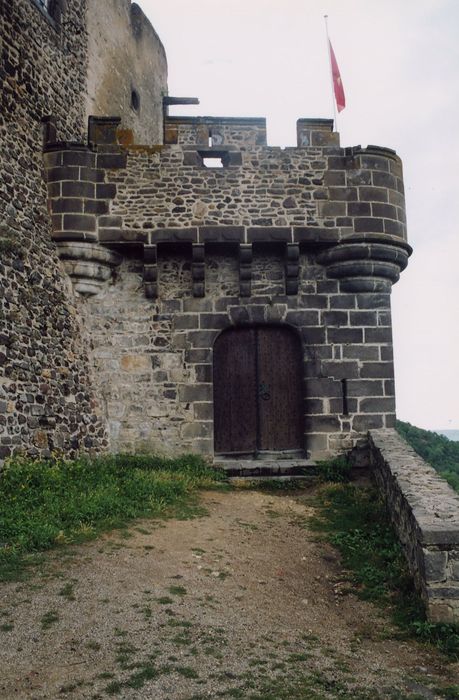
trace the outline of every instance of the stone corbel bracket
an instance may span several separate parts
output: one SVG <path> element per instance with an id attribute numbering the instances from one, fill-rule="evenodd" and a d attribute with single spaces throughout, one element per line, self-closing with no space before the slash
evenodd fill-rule
<path id="1" fill-rule="evenodd" d="M 340 280 L 340 289 L 344 292 L 390 292 L 392 284 L 398 281 L 401 272 L 407 265 L 412 249 L 410 245 L 398 237 L 381 233 L 363 233 L 361 234 L 352 234 L 341 239 L 338 245 L 320 253 L 317 258 L 318 262 L 326 267 L 328 278 Z"/>
<path id="2" fill-rule="evenodd" d="M 74 289 L 78 293 L 84 296 L 89 296 L 99 293 L 104 285 L 112 276 L 113 269 L 121 263 L 122 258 L 118 253 L 96 244 L 72 241 L 74 242 L 61 242 L 57 244 L 59 256 L 66 272 L 72 280 Z"/>

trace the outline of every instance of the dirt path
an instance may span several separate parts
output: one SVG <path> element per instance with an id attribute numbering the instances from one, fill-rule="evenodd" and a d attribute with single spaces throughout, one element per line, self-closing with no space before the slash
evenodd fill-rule
<path id="1" fill-rule="evenodd" d="M 397 640 L 389 620 L 374 607 L 350 594 L 342 594 L 344 576 L 336 553 L 304 528 L 312 509 L 307 497 L 239 490 L 227 493 L 205 493 L 202 499 L 210 515 L 193 520 L 164 522 L 141 521 L 131 526 L 128 539 L 119 532 L 71 550 L 72 556 L 54 555 L 42 574 L 25 583 L 0 585 L 0 698 L 151 698 L 155 700 L 193 700 L 222 697 L 264 700 L 342 698 L 442 698 L 431 688 L 458 682 L 458 668 L 412 642 Z"/>

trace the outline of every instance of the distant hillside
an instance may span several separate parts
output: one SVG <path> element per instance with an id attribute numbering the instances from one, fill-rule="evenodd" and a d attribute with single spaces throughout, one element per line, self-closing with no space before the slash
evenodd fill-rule
<path id="1" fill-rule="evenodd" d="M 397 430 L 416 451 L 422 457 L 434 467 L 451 485 L 455 490 L 459 491 L 459 442 L 453 441 L 444 436 L 434 432 L 415 427 L 409 423 L 401 421 L 397 421 L 396 426 Z"/>

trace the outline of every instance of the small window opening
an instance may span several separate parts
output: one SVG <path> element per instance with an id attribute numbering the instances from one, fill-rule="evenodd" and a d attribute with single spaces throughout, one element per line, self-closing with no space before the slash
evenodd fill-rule
<path id="1" fill-rule="evenodd" d="M 223 168 L 224 166 L 223 160 L 221 156 L 214 157 L 212 156 L 210 157 L 204 157 L 202 158 L 203 164 L 206 168 Z"/>
<path id="2" fill-rule="evenodd" d="M 343 379 L 341 380 L 342 390 L 342 411 L 343 415 L 349 415 L 348 404 L 348 392 L 347 379 Z"/>
<path id="3" fill-rule="evenodd" d="M 211 147 L 213 146 L 213 141 L 212 132 L 209 128 L 208 141 L 208 146 Z"/>
<path id="4" fill-rule="evenodd" d="M 132 89 L 131 94 L 131 107 L 134 111 L 139 112 L 140 108 L 140 97 L 138 92 L 134 89 Z"/>

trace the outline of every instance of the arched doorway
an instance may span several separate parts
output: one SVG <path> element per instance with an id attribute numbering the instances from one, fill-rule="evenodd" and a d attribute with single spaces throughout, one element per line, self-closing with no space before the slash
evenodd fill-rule
<path id="1" fill-rule="evenodd" d="M 300 341 L 294 331 L 285 326 L 255 326 L 236 328 L 223 332 L 217 339 L 214 345 L 213 379 L 214 383 L 214 428 L 215 452 L 222 454 L 254 454 L 265 451 L 303 450 L 304 446 L 303 429 L 302 349 Z"/>

